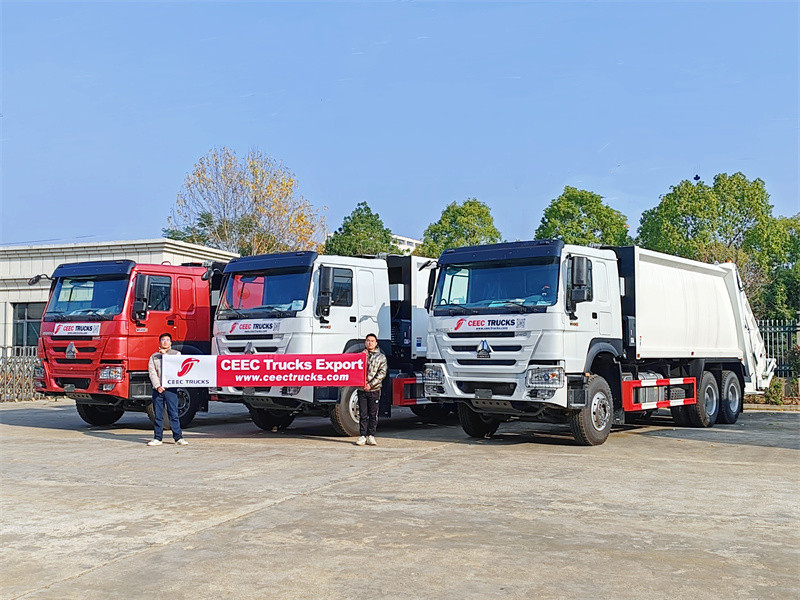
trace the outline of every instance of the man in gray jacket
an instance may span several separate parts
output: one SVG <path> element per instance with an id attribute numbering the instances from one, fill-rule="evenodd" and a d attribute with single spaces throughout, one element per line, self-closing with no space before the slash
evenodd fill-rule
<path id="1" fill-rule="evenodd" d="M 375 334 L 368 334 L 365 339 L 365 352 L 367 356 L 367 370 L 365 387 L 357 391 L 360 422 L 360 436 L 355 444 L 360 446 L 377 444 L 374 436 L 376 432 L 378 411 L 382 384 L 387 374 L 387 358 L 378 347 L 378 341 Z"/>
<path id="2" fill-rule="evenodd" d="M 147 443 L 148 446 L 157 446 L 162 444 L 164 406 L 166 406 L 172 434 L 176 444 L 181 445 L 187 445 L 187 441 L 183 440 L 178 413 L 178 398 L 175 390 L 163 386 L 163 374 L 162 359 L 164 354 L 179 355 L 178 351 L 172 349 L 172 336 L 168 333 L 162 333 L 159 338 L 159 350 L 149 357 L 148 370 L 153 390 L 153 403 L 155 416 L 154 427 L 154 438 Z"/>

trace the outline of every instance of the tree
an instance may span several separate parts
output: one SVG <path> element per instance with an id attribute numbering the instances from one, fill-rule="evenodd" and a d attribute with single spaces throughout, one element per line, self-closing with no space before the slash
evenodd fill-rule
<path id="1" fill-rule="evenodd" d="M 475 198 L 466 199 L 460 206 L 457 202 L 452 202 L 442 211 L 440 219 L 427 227 L 423 235 L 423 243 L 415 249 L 414 254 L 419 256 L 438 257 L 444 250 L 457 247 L 478 245 L 499 242 L 501 238 L 499 230 L 495 226 L 489 207 Z"/>
<path id="2" fill-rule="evenodd" d="M 794 219 L 774 218 L 765 184 L 761 179 L 748 180 L 742 173 L 728 174 L 722 173 L 715 176 L 713 186 L 701 182 L 682 181 L 661 198 L 658 205 L 642 214 L 638 235 L 638 244 L 646 248 L 705 262 L 722 262 L 730 260 L 737 264 L 752 308 L 758 318 L 775 317 L 788 314 L 792 305 L 790 291 L 793 287 L 792 270 L 797 262 L 796 251 L 793 258 L 793 238 L 798 230 Z"/>
<path id="3" fill-rule="evenodd" d="M 294 174 L 271 157 L 256 149 L 251 149 L 242 160 L 230 148 L 212 148 L 208 154 L 200 159 L 184 182 L 168 221 L 168 226 L 162 230 L 165 237 L 206 245 L 246 255 L 319 248 L 325 232 L 324 218 L 298 193 L 298 183 Z"/>
<path id="4" fill-rule="evenodd" d="M 391 231 L 385 226 L 379 215 L 371 210 L 366 202 L 360 202 L 352 213 L 344 218 L 342 226 L 334 232 L 325 245 L 325 253 L 344 256 L 367 255 L 373 255 L 380 252 L 393 253 L 400 253 L 399 248 L 393 244 Z"/>
<path id="5" fill-rule="evenodd" d="M 566 186 L 562 194 L 551 202 L 544 212 L 541 222 L 534 235 L 538 239 L 553 238 L 562 240 L 566 243 L 585 245 L 592 243 L 611 245 L 628 245 L 633 242 L 628 234 L 627 219 L 623 214 L 603 203 L 600 195 L 588 191 Z"/>

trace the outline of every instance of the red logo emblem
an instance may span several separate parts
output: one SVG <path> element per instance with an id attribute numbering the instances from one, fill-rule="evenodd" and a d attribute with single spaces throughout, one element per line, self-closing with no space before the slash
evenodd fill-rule
<path id="1" fill-rule="evenodd" d="M 199 359 L 195 358 L 188 358 L 183 361 L 176 377 L 182 377 L 187 374 L 188 374 L 195 364 L 199 362 Z"/>
<path id="2" fill-rule="evenodd" d="M 456 324 L 454 330 L 458 330 L 466 321 L 466 319 L 459 319 Z"/>

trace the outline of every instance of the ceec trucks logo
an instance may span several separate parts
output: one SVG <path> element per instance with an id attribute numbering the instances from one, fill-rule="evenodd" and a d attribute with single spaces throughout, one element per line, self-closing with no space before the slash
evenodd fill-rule
<path id="1" fill-rule="evenodd" d="M 179 370 L 178 369 L 177 377 L 182 377 L 188 374 L 191 370 L 193 366 L 199 362 L 199 359 L 195 358 L 188 358 L 183 361 Z"/>
<path id="2" fill-rule="evenodd" d="M 99 335 L 101 324 L 99 323 L 77 323 L 56 323 L 52 336 L 94 336 Z"/>
<path id="3" fill-rule="evenodd" d="M 504 317 L 490 318 L 486 317 L 470 319 L 460 318 L 453 324 L 453 331 L 497 331 L 520 330 L 525 328 L 526 321 L 525 317 L 516 317 L 512 318 Z"/>
<path id="4" fill-rule="evenodd" d="M 232 322 L 230 329 L 228 334 L 248 334 L 271 333 L 276 333 L 279 329 L 280 322 L 272 320 L 256 320 L 243 322 L 236 321 Z"/>

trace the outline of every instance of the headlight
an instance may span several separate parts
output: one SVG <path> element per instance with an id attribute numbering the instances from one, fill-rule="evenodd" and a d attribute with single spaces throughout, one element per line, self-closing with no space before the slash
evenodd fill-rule
<path id="1" fill-rule="evenodd" d="M 526 373 L 525 384 L 527 388 L 558 388 L 563 387 L 565 379 L 563 367 L 535 367 L 528 369 Z"/>
<path id="2" fill-rule="evenodd" d="M 120 366 L 116 366 L 112 367 L 104 367 L 99 370 L 98 375 L 98 379 L 101 381 L 122 381 L 124 378 L 124 367 Z"/>
<path id="3" fill-rule="evenodd" d="M 423 380 L 425 385 L 439 385 L 443 384 L 444 380 L 444 376 L 443 371 L 441 367 L 437 365 L 426 365 Z"/>

